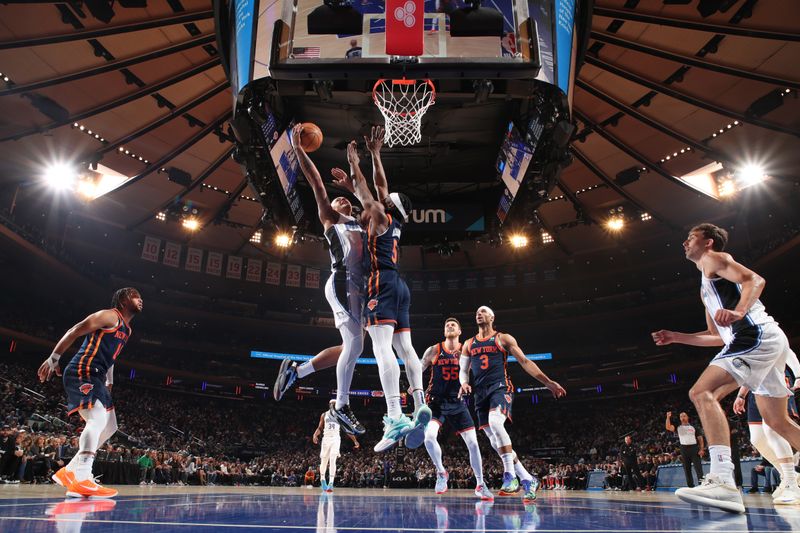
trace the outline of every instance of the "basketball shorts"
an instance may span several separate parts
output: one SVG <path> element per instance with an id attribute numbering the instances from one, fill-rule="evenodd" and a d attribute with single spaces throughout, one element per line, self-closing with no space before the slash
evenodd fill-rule
<path id="1" fill-rule="evenodd" d="M 411 298 L 409 289 L 406 283 L 395 270 L 386 269 L 378 271 L 370 275 L 367 282 L 367 295 L 364 313 L 367 326 L 385 324 L 393 325 L 396 332 L 410 329 L 409 311 Z"/>
<path id="2" fill-rule="evenodd" d="M 497 386 L 489 388 L 488 392 L 484 393 L 479 392 L 475 392 L 475 407 L 479 428 L 482 429 L 489 425 L 489 412 L 495 410 L 499 410 L 508 420 L 512 420 L 513 392 L 507 390 L 504 384 L 498 384 Z"/>
<path id="3" fill-rule="evenodd" d="M 63 383 L 67 397 L 68 413 L 72 414 L 82 409 L 91 409 L 98 400 L 108 410 L 113 409 L 113 402 L 110 393 L 105 384 L 107 371 L 92 367 L 89 376 L 78 376 L 77 365 L 70 364 L 65 367 L 63 374 Z"/>
<path id="4" fill-rule="evenodd" d="M 763 421 L 755 399 L 755 395 L 749 394 L 747 398 L 747 420 L 749 424 L 761 424 Z M 790 416 L 796 420 L 799 418 L 796 401 L 794 396 L 789 396 L 787 404 L 787 410 Z"/>
<path id="5" fill-rule="evenodd" d="M 323 438 L 321 445 L 320 457 L 322 461 L 326 461 L 340 457 L 340 452 L 341 438 L 337 439 L 327 439 Z"/>
<path id="6" fill-rule="evenodd" d="M 749 327 L 736 333 L 733 339 L 710 363 L 723 369 L 733 377 L 740 386 L 745 386 L 754 394 L 773 397 L 784 397 L 792 394 L 786 385 L 784 374 L 787 356 L 790 350 L 788 341 L 784 333 L 775 322 L 762 325 Z"/>
<path id="7" fill-rule="evenodd" d="M 432 412 L 432 421 L 438 422 L 440 426 L 448 423 L 458 435 L 468 430 L 474 429 L 474 423 L 468 409 L 464 403 L 458 399 L 442 400 L 432 399 L 428 404 Z"/>
<path id="8" fill-rule="evenodd" d="M 350 278 L 346 273 L 334 272 L 328 279 L 325 285 L 325 296 L 333 312 L 335 324 L 337 328 L 350 321 L 354 321 L 361 327 L 362 323 L 363 295 L 364 297 L 363 282 L 360 280 L 357 281 Z"/>

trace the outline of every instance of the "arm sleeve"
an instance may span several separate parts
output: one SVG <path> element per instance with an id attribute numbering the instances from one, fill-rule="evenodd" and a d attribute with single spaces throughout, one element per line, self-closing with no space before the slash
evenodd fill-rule
<path id="1" fill-rule="evenodd" d="M 469 383 L 469 371 L 470 357 L 462 355 L 459 360 L 459 380 L 461 384 Z"/>
<path id="2" fill-rule="evenodd" d="M 113 385 L 114 381 L 113 380 L 113 375 L 114 365 L 112 365 L 108 368 L 106 376 L 106 385 Z"/>

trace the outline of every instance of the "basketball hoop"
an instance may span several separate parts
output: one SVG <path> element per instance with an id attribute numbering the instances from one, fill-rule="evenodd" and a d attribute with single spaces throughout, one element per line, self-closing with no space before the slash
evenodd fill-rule
<path id="1" fill-rule="evenodd" d="M 421 122 L 422 118 L 430 106 L 434 104 L 436 91 L 432 82 L 428 79 L 422 80 L 390 79 L 378 79 L 373 88 L 373 99 L 385 119 L 386 133 L 385 139 L 388 146 L 393 146 L 397 144 L 405 146 L 415 144 L 421 141 Z"/>

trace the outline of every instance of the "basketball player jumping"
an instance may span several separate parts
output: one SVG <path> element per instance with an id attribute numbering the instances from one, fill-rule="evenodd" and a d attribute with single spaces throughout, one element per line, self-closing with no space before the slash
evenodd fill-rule
<path id="1" fill-rule="evenodd" d="M 320 435 L 322 435 L 322 443 L 320 453 L 320 473 L 321 487 L 323 491 L 328 493 L 333 492 L 336 470 L 336 460 L 340 455 L 341 439 L 340 430 L 341 426 L 337 417 L 333 415 L 332 410 L 336 400 L 330 400 L 330 409 L 320 415 L 319 424 L 312 437 L 312 440 L 315 445 L 320 443 Z M 355 435 L 345 432 L 346 435 L 353 441 L 355 449 L 359 449 L 360 445 Z M 328 475 L 326 480 L 326 470 Z"/>
<path id="2" fill-rule="evenodd" d="M 384 435 L 374 448 L 376 452 L 386 451 L 404 437 L 408 448 L 418 448 L 424 440 L 424 429 L 431 417 L 431 411 L 425 404 L 422 382 L 421 362 L 411 346 L 409 317 L 410 291 L 397 272 L 399 245 L 403 224 L 408 220 L 412 204 L 406 195 L 399 193 L 380 195 L 387 192 L 386 180 L 379 157 L 381 143 L 373 136 L 375 150 L 371 149 L 376 186 L 381 201 L 375 200 L 359 167 L 360 160 L 354 140 L 348 145 L 347 151 L 352 183 L 345 174 L 337 177 L 337 183 L 346 187 L 350 184 L 363 207 L 362 221 L 367 228 L 370 266 L 365 311 L 368 332 L 372 340 L 382 386 L 387 404 L 387 414 L 384 418 Z M 415 408 L 414 421 L 402 414 L 400 402 L 399 365 L 392 349 L 393 345 L 404 362 L 407 376 L 411 385 Z"/>
<path id="3" fill-rule="evenodd" d="M 330 201 L 318 170 L 302 146 L 303 124 L 297 124 L 292 131 L 292 143 L 302 171 L 311 186 L 317 203 L 318 215 L 324 229 L 324 234 L 329 246 L 332 273 L 325 285 L 325 294 L 333 312 L 335 323 L 342 337 L 342 343 L 336 364 L 337 386 L 337 396 L 331 411 L 350 433 L 363 434 L 365 429 L 356 418 L 349 405 L 349 392 L 356 363 L 363 350 L 363 308 L 366 264 L 364 254 L 363 229 L 352 216 L 352 205 L 345 197 L 338 197 Z M 337 350 L 337 346 L 326 350 L 334 354 Z M 283 387 L 276 386 L 276 391 Z"/>
<path id="4" fill-rule="evenodd" d="M 112 299 L 112 308 L 95 312 L 68 330 L 56 345 L 52 353 L 38 369 L 38 377 L 43 382 L 49 380 L 53 374 L 61 375 L 59 361 L 62 355 L 79 337 L 84 336 L 83 344 L 64 369 L 63 380 L 70 414 L 77 412 L 86 423 L 79 440 L 79 450 L 70 462 L 51 476 L 56 483 L 66 488 L 68 497 L 111 498 L 117 495 L 119 491 L 98 485 L 91 474 L 96 452 L 117 430 L 117 422 L 110 391 L 113 384 L 113 370 L 114 362 L 126 344 L 132 332 L 129 324 L 135 315 L 142 311 L 143 301 L 138 291 L 132 288 L 124 288 L 116 291 Z"/>
<path id="5" fill-rule="evenodd" d="M 693 227 L 683 244 L 686 258 L 694 263 L 701 272 L 701 298 L 706 309 L 707 330 L 696 333 L 681 333 L 665 330 L 653 332 L 652 337 L 657 345 L 676 343 L 697 346 L 724 346 L 690 390 L 689 395 L 699 414 L 707 439 L 711 465 L 710 472 L 699 487 L 678 489 L 675 495 L 687 502 L 715 507 L 731 512 L 743 513 L 745 509 L 741 495 L 734 482 L 728 422 L 720 405 L 721 400 L 740 386 L 745 386 L 756 395 L 756 402 L 765 423 L 783 437 L 796 449 L 800 449 L 800 427 L 789 418 L 787 411 L 787 398 L 791 394 L 784 380 L 785 363 L 790 350 L 786 336 L 771 316 L 767 314 L 759 298 L 765 283 L 763 278 L 735 261 L 731 255 L 723 252 L 728 240 L 727 231 L 712 224 L 704 223 Z"/>
<path id="6" fill-rule="evenodd" d="M 435 489 L 436 494 L 444 494 L 448 489 L 448 474 L 442 462 L 442 451 L 437 439 L 438 432 L 443 424 L 448 423 L 464 441 L 469 451 L 470 463 L 476 479 L 475 495 L 485 501 L 492 501 L 494 497 L 485 484 L 483 477 L 482 460 L 473 420 L 466 406 L 459 397 L 460 383 L 458 379 L 461 348 L 459 339 L 461 332 L 460 322 L 454 318 L 447 318 L 444 325 L 445 340 L 429 347 L 425 352 L 422 362 L 422 371 L 431 366 L 430 382 L 426 391 L 428 404 L 432 412 L 432 419 L 425 431 L 425 446 L 436 468 L 437 474 Z"/>
<path id="7" fill-rule="evenodd" d="M 781 485 L 771 494 L 775 505 L 792 505 L 800 502 L 800 492 L 797 475 L 794 468 L 794 460 L 792 448 L 788 442 L 764 422 L 756 403 L 755 395 L 751 394 L 747 387 L 741 386 L 732 408 L 736 414 L 744 414 L 746 409 L 751 444 L 781 473 Z M 800 388 L 800 378 L 794 378 L 800 375 L 800 362 L 794 352 L 790 350 L 787 357 L 785 373 L 786 385 L 793 391 Z M 795 399 L 793 395 L 788 398 L 787 406 L 789 415 L 797 422 L 798 412 Z"/>
<path id="8" fill-rule="evenodd" d="M 547 387 L 556 399 L 565 396 L 566 392 L 562 386 L 548 377 L 534 362 L 529 360 L 511 335 L 494 330 L 495 314 L 488 306 L 480 306 L 475 314 L 479 333 L 465 342 L 461 351 L 459 379 L 461 384 L 460 391 L 462 395 L 474 392 L 475 408 L 479 425 L 502 460 L 504 471 L 502 487 L 498 493 L 503 497 L 519 492 L 520 484 L 517 475 L 522 481 L 525 502 L 535 500 L 538 483 L 527 471 L 518 459 L 512 447 L 511 440 L 504 426 L 507 418 L 511 419 L 513 396 L 513 386 L 507 372 L 507 359 L 509 354 L 515 357 L 524 371 Z M 469 383 L 471 371 L 474 386 Z"/>

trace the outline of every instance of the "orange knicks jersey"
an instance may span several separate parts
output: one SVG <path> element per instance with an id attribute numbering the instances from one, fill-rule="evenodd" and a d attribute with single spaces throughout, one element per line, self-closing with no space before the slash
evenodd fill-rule
<path id="1" fill-rule="evenodd" d="M 470 358 L 470 369 L 474 380 L 473 385 L 478 396 L 483 392 L 505 387 L 507 392 L 513 391 L 513 386 L 507 372 L 507 361 L 508 353 L 500 345 L 498 337 L 500 333 L 496 331 L 491 337 L 483 339 L 476 336 L 466 341 Z"/>
<path id="2" fill-rule="evenodd" d="M 104 377 L 109 367 L 113 365 L 115 360 L 126 344 L 132 332 L 131 328 L 124 320 L 118 310 L 114 309 L 118 317 L 118 323 L 114 328 L 106 329 L 101 328 L 86 336 L 80 348 L 70 361 L 68 368 L 73 371 L 77 370 L 78 378 L 87 379 L 93 374 Z"/>

